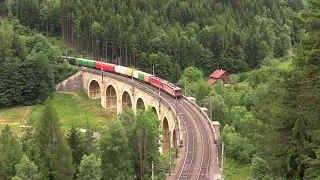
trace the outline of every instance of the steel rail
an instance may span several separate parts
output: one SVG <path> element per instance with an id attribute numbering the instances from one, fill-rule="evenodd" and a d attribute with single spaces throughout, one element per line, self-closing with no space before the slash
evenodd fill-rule
<path id="1" fill-rule="evenodd" d="M 210 140 L 209 133 L 206 128 L 204 122 L 200 119 L 194 119 L 198 122 L 200 122 L 201 123 L 196 123 L 201 135 L 202 146 L 202 150 L 201 163 L 197 179 L 202 179 L 203 176 L 204 180 L 207 176 L 209 171 L 210 165 L 211 151 L 210 144 Z M 185 105 L 189 111 L 193 111 L 194 116 L 195 115 L 199 112 L 194 109 L 190 103 L 192 103 L 186 99 Z M 205 173 L 202 173 L 203 168 L 204 169 L 206 170 Z M 209 152 L 205 152 L 206 149 Z M 207 159 L 207 162 L 205 162 L 205 159 Z M 204 156 L 208 155 L 208 157 L 206 157 Z M 204 142 L 205 140 L 206 138 L 206 142 Z M 206 167 L 203 167 L 204 166 Z"/>
<path id="2" fill-rule="evenodd" d="M 194 175 L 190 173 L 194 167 L 194 163 L 193 163 L 196 150 L 195 143 L 195 132 L 191 124 L 192 119 L 196 120 L 198 116 L 196 113 L 197 111 L 191 106 L 193 105 L 196 109 L 200 111 L 202 117 L 208 120 L 214 136 L 216 142 L 216 136 L 215 131 L 207 115 L 195 104 L 183 96 L 183 99 L 180 99 L 179 102 L 186 100 L 185 102 L 191 111 L 193 111 L 193 115 L 190 113 L 189 117 L 186 113 L 177 113 L 176 110 L 180 109 L 179 112 L 184 112 L 186 107 L 181 104 L 180 103 L 178 107 L 176 106 L 177 109 L 173 108 L 174 101 L 172 97 L 165 93 L 161 96 L 158 89 L 152 86 L 149 86 L 144 83 L 131 78 L 126 77 L 116 74 L 90 68 L 82 67 L 82 70 L 93 73 L 99 75 L 104 75 L 115 79 L 125 83 L 130 84 L 130 82 L 134 83 L 135 87 L 148 93 L 152 96 L 159 99 L 168 109 L 172 110 L 178 121 L 179 131 L 180 135 L 178 136 L 181 137 L 181 121 L 183 121 L 183 124 L 186 131 L 186 137 L 187 145 L 185 155 L 184 163 L 182 167 L 179 175 L 179 179 L 187 179 Z M 211 154 L 210 142 L 208 133 L 206 130 L 204 123 L 201 119 L 199 119 L 203 128 L 206 132 L 206 137 L 208 141 L 206 144 L 208 145 L 208 163 L 206 169 L 205 177 L 207 176 L 209 169 Z M 197 176 L 197 179 L 199 179 L 201 175 L 202 166 L 204 161 L 205 147 L 204 149 L 205 144 L 203 136 L 201 130 L 200 130 L 202 145 L 202 152 L 201 167 Z M 196 123 L 199 129 L 200 124 Z M 190 146 L 189 142 L 192 142 L 192 146 Z M 188 173 L 185 176 L 184 173 Z"/>

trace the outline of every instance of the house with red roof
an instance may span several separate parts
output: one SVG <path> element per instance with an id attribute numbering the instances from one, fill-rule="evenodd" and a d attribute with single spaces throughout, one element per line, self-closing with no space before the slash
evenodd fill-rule
<path id="1" fill-rule="evenodd" d="M 225 82 L 226 83 L 230 82 L 229 81 L 229 78 L 228 77 L 229 73 L 228 72 L 221 69 L 222 70 L 217 70 L 215 71 L 209 76 L 210 78 L 207 82 L 211 84 L 215 84 L 218 80 L 221 80 Z"/>

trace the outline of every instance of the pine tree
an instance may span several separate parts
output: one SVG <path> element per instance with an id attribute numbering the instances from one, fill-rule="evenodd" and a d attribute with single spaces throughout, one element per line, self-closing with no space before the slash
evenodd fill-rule
<path id="1" fill-rule="evenodd" d="M 31 161 L 29 160 L 28 156 L 24 155 L 21 160 L 20 163 L 15 165 L 16 169 L 16 175 L 11 179 L 14 180 L 22 180 L 26 179 L 31 180 L 41 180 L 41 175 L 38 171 L 38 167 Z"/>
<path id="2" fill-rule="evenodd" d="M 45 166 L 49 169 L 49 173 L 48 178 L 51 179 L 72 179 L 74 172 L 74 167 L 72 163 L 72 154 L 71 150 L 63 136 L 63 133 L 61 132 L 59 120 L 51 102 L 49 98 L 46 103 L 46 104 L 43 108 L 38 122 L 35 129 L 35 138 L 40 145 L 41 153 L 41 157 L 46 161 Z"/>
<path id="3" fill-rule="evenodd" d="M 15 164 L 19 163 L 19 162 L 22 157 L 23 153 L 21 147 L 20 141 L 19 140 L 8 125 L 7 125 L 2 129 L 0 139 L 0 150 L 1 154 L 0 157 L 0 179 L 5 179 L 3 180 L 9 179 L 15 175 Z"/>
<path id="4" fill-rule="evenodd" d="M 287 156 L 287 178 L 320 178 L 320 172 L 314 169 L 314 165 L 319 167 L 320 162 L 319 155 L 320 148 L 318 134 L 320 127 L 319 122 L 320 112 L 320 108 L 319 104 L 320 98 L 319 94 L 320 90 L 320 68 L 319 64 L 320 58 L 320 44 L 318 43 L 320 40 L 320 28 L 319 30 L 320 20 L 319 16 L 320 2 L 313 0 L 309 0 L 309 8 L 302 12 L 302 16 L 305 22 L 306 34 L 298 51 L 298 56 L 294 61 L 295 68 L 290 73 L 286 80 L 286 86 L 287 94 L 285 98 L 285 102 L 286 108 L 283 114 L 284 118 L 283 123 L 286 131 L 289 132 L 290 138 L 285 155 Z"/>
<path id="5" fill-rule="evenodd" d="M 93 154 L 91 153 L 95 153 L 96 147 L 96 142 L 93 136 L 93 131 L 92 131 L 89 123 L 87 121 L 86 127 L 86 131 L 84 139 L 85 150 L 85 154 L 88 155 Z"/>
<path id="6" fill-rule="evenodd" d="M 73 124 L 67 136 L 67 142 L 70 147 L 72 151 L 73 161 L 73 163 L 77 168 L 80 163 L 82 157 L 85 153 L 86 147 L 85 149 L 84 143 L 84 139 L 79 130 Z M 78 172 L 78 169 L 77 170 Z"/>

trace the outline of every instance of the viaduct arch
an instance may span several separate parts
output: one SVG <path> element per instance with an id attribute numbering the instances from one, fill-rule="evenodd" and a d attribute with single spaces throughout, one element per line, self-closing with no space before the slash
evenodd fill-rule
<path id="1" fill-rule="evenodd" d="M 101 106 L 106 109 L 116 109 L 118 114 L 122 112 L 123 107 L 126 105 L 134 111 L 135 113 L 140 110 L 143 110 L 150 106 L 152 110 L 160 121 L 160 127 L 162 131 L 160 153 L 168 153 L 170 147 L 173 147 L 178 145 L 180 141 L 179 141 L 178 137 L 182 138 L 177 119 L 176 115 L 172 107 L 158 96 L 158 94 L 153 94 L 145 89 L 141 89 L 135 86 L 132 81 L 126 78 L 116 79 L 117 77 L 112 74 L 108 73 L 104 76 L 98 73 L 91 72 L 91 70 L 83 70 L 82 73 L 83 90 L 87 93 L 90 99 L 101 99 Z M 180 133 L 180 136 L 177 135 Z"/>
<path id="2" fill-rule="evenodd" d="M 183 105 L 175 106 L 173 100 L 160 97 L 156 90 L 150 90 L 151 86 L 145 86 L 141 83 L 136 87 L 133 80 L 110 73 L 88 68 L 82 68 L 82 70 L 55 86 L 57 91 L 79 91 L 83 90 L 87 93 L 89 98 L 94 99 L 101 99 L 101 107 L 108 109 L 115 109 L 119 114 L 122 110 L 123 104 L 130 104 L 134 112 L 150 106 L 153 112 L 157 115 L 162 132 L 161 139 L 162 145 L 159 149 L 161 153 L 167 153 L 170 147 L 179 146 L 182 138 L 186 140 L 186 151 L 184 155 L 184 164 L 177 170 L 179 177 L 195 179 L 201 177 L 211 177 L 214 179 L 221 179 L 219 168 L 218 154 L 218 148 L 220 133 L 220 123 L 216 121 L 211 121 L 202 109 L 194 103 L 189 100 L 190 104 L 186 103 L 187 99 L 185 98 L 180 101 Z M 208 136 L 206 143 L 198 141 L 194 141 L 194 137 L 202 135 L 196 131 L 206 132 Z M 192 127 L 192 121 L 204 125 L 204 121 L 210 125 L 205 128 Z M 192 115 L 186 110 L 184 105 L 190 106 L 193 106 Z M 187 159 L 194 155 L 198 156 L 202 153 L 202 157 L 197 157 L 191 162 Z M 194 174 L 197 168 L 201 168 L 198 174 Z M 178 117 L 175 112 L 175 108 L 178 108 Z M 201 166 L 194 166 L 191 164 L 201 164 Z M 181 133 L 181 125 L 185 128 Z M 188 143 L 193 141 L 193 145 Z M 197 148 L 194 148 L 194 142 Z M 190 171 L 194 173 L 186 173 Z"/>

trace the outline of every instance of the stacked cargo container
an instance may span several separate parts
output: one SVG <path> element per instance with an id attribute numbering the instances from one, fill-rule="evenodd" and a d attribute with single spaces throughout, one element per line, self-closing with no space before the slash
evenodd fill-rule
<path id="1" fill-rule="evenodd" d="M 138 70 L 134 70 L 133 73 L 133 77 L 140 80 L 145 82 L 149 82 L 150 77 L 154 76 L 152 75 Z"/>
<path id="2" fill-rule="evenodd" d="M 132 77 L 139 80 L 144 82 L 149 83 L 153 86 L 165 91 L 171 95 L 175 97 L 179 97 L 182 95 L 181 90 L 179 87 L 167 81 L 155 76 L 145 72 L 139 70 L 135 70 L 135 69 L 122 66 L 108 63 L 100 62 L 96 62 L 96 61 L 79 58 L 75 58 L 69 57 L 64 56 L 63 58 L 67 59 L 71 62 L 73 62 L 73 64 L 75 60 L 77 65 L 84 66 L 99 69 L 110 72 L 115 72 L 122 75 L 129 77 Z"/>
<path id="3" fill-rule="evenodd" d="M 80 65 L 90 67 L 95 68 L 96 61 L 91 60 L 83 59 L 78 58 L 77 60 L 77 64 Z"/>
<path id="4" fill-rule="evenodd" d="M 96 64 L 95 68 L 105 70 L 103 71 L 115 72 L 115 65 L 107 63 L 96 62 Z"/>

